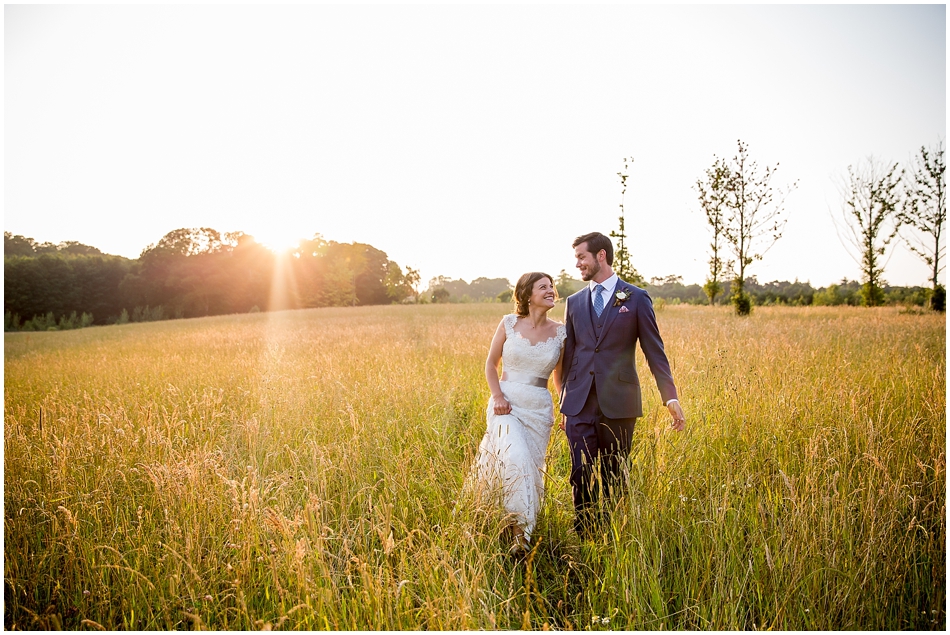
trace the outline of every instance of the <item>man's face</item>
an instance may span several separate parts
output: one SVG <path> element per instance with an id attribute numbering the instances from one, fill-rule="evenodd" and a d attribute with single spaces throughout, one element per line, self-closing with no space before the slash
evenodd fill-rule
<path id="1" fill-rule="evenodd" d="M 588 251 L 588 243 L 584 242 L 575 247 L 576 266 L 579 270 L 584 281 L 587 282 L 591 280 L 601 271 L 601 267 L 600 263 L 596 257 Z"/>

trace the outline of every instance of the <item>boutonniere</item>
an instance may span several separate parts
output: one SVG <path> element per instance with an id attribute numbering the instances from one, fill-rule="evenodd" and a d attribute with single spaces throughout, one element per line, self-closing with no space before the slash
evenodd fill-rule
<path id="1" fill-rule="evenodd" d="M 615 307 L 620 306 L 627 301 L 630 297 L 630 292 L 627 290 L 620 290 L 615 293 L 615 299 L 613 305 Z"/>

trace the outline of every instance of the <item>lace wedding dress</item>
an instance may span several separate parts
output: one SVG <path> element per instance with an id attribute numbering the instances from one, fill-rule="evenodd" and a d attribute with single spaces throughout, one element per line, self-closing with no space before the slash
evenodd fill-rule
<path id="1" fill-rule="evenodd" d="M 522 528 L 526 546 L 535 527 L 544 492 L 545 458 L 554 419 L 552 398 L 548 388 L 548 379 L 557 364 L 566 335 L 565 326 L 558 326 L 556 335 L 543 342 L 533 345 L 513 329 L 518 317 L 513 314 L 504 317 L 506 337 L 502 352 L 503 371 L 500 387 L 511 408 L 511 414 L 495 415 L 493 399 L 489 399 L 487 410 L 487 430 L 482 440 L 466 488 L 474 491 L 479 500 L 485 502 L 500 501 L 505 513 Z"/>

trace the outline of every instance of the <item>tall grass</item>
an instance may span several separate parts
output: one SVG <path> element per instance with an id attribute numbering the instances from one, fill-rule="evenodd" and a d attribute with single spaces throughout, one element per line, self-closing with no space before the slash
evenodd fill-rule
<path id="1" fill-rule="evenodd" d="M 523 562 L 510 560 L 497 536 L 500 520 L 468 509 L 458 495 L 486 423 L 483 362 L 494 327 L 506 308 L 499 305 L 431 306 L 299 311 L 116 326 L 76 331 L 5 334 L 4 483 L 5 626 L 9 628 L 416 629 L 943 629 L 946 624 L 945 324 L 941 316 L 846 308 L 759 308 L 750 318 L 736 319 L 726 308 L 665 307 L 658 315 L 689 423 L 686 433 L 673 433 L 641 357 L 646 413 L 635 434 L 628 491 L 604 541 L 581 544 L 573 534 L 566 442 L 556 431 L 549 453 L 549 487 L 533 553 Z"/>

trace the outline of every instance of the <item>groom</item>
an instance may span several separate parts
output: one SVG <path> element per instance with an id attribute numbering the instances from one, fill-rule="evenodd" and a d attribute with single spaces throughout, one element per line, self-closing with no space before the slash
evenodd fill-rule
<path id="1" fill-rule="evenodd" d="M 649 296 L 645 291 L 618 278 L 612 269 L 613 247 L 609 238 L 596 232 L 578 237 L 574 242 L 576 265 L 588 286 L 567 298 L 565 311 L 566 339 L 564 347 L 563 384 L 560 405 L 572 458 L 571 482 L 575 512 L 575 529 L 583 538 L 591 538 L 603 516 L 597 512 L 599 496 L 609 497 L 620 485 L 622 462 L 630 452 L 635 421 L 642 415 L 641 390 L 635 364 L 635 347 L 638 340 L 656 381 L 662 399 L 672 416 L 674 430 L 683 430 L 685 422 Z"/>

